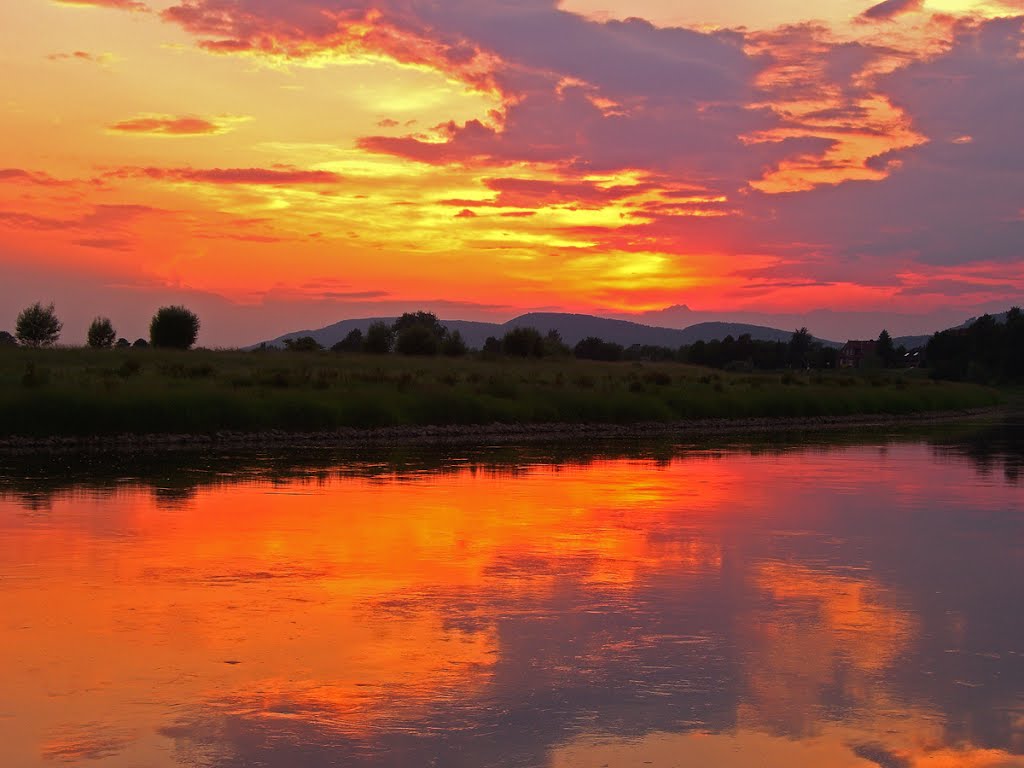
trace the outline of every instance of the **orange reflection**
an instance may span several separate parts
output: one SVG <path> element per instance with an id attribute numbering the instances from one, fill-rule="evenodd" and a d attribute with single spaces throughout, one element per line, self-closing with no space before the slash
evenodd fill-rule
<path id="1" fill-rule="evenodd" d="M 738 533 L 767 515 L 799 530 L 830 512 L 829 493 L 865 475 L 865 492 L 924 494 L 928 487 L 920 468 L 904 491 L 895 480 L 907 475 L 907 458 L 897 451 L 882 460 L 876 451 L 849 449 L 838 458 L 826 452 L 776 456 L 695 456 L 666 463 L 608 459 L 581 466 L 535 466 L 502 473 L 470 466 L 449 473 L 235 483 L 202 487 L 170 504 L 167 495 L 129 487 L 112 494 L 65 493 L 31 509 L 0 499 L 0 617 L 0 655 L 6 660 L 5 691 L 18 709 L 0 705 L 0 740 L 19 766 L 51 760 L 178 766 L 163 729 L 188 714 L 182 704 L 208 707 L 207 717 L 238 718 L 273 728 L 298 723 L 367 746 L 411 721 L 429 723 L 433 713 L 488 700 L 500 689 L 542 690 L 587 680 L 678 671 L 650 650 L 716 647 L 715 621 L 662 627 L 683 607 L 711 599 L 726 618 L 736 648 L 743 696 L 728 705 L 737 734 L 648 736 L 627 746 L 655 761 L 677 749 L 704 761 L 740 747 L 829 767 L 865 765 L 849 747 L 885 729 L 840 727 L 821 717 L 823 690 L 838 687 L 856 707 L 900 714 L 885 744 L 916 768 L 961 764 L 990 768 L 998 753 L 945 743 L 929 712 L 909 708 L 887 692 L 883 681 L 919 631 L 903 597 L 870 576 L 747 555 Z M 552 765 L 600 765 L 627 747 L 599 736 L 600 745 L 571 742 L 552 754 Z M 538 627 L 543 641 L 535 647 L 515 633 Z M 591 614 L 623 617 L 588 628 Z M 948 478 L 966 469 L 942 466 Z"/>

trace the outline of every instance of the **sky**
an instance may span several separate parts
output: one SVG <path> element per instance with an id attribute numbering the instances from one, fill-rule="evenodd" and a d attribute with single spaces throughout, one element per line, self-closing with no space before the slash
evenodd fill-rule
<path id="1" fill-rule="evenodd" d="M 584 312 L 680 327 L 711 318 L 801 326 L 826 339 L 923 333 L 1024 301 L 1024 0 L 837 0 L 828 3 L 658 0 L 6 0 L 0 11 L 0 329 L 12 329 L 19 309 L 34 301 L 53 302 L 65 325 L 64 343 L 79 343 L 92 316 L 107 315 L 125 337 L 144 336 L 156 307 L 180 302 L 198 311 L 205 346 L 239 345 L 344 319 L 429 309 L 448 319 L 505 320 L 529 310 Z"/>

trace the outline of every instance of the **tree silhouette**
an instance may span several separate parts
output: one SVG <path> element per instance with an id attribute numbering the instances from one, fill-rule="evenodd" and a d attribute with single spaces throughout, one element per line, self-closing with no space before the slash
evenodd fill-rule
<path id="1" fill-rule="evenodd" d="M 365 345 L 365 351 L 372 354 L 386 354 L 391 351 L 394 341 L 394 333 L 391 326 L 382 321 L 376 321 L 369 326 L 366 334 Z"/>
<path id="2" fill-rule="evenodd" d="M 364 346 L 364 335 L 361 329 L 357 328 L 351 331 L 340 341 L 334 344 L 331 348 L 331 352 L 342 353 L 357 353 L 362 351 Z"/>
<path id="3" fill-rule="evenodd" d="M 464 355 L 468 352 L 468 348 L 459 330 L 447 333 L 442 343 L 441 351 L 445 356 L 454 357 L 459 357 Z"/>
<path id="4" fill-rule="evenodd" d="M 805 326 L 794 332 L 791 337 L 788 348 L 789 363 L 794 367 L 804 368 L 808 365 L 811 348 L 812 339 L 811 335 Z"/>
<path id="5" fill-rule="evenodd" d="M 17 341 L 13 335 L 6 331 L 0 331 L 0 348 L 5 347 L 12 347 L 17 345 Z"/>
<path id="6" fill-rule="evenodd" d="M 544 339 L 538 330 L 532 327 L 519 327 L 512 329 L 505 334 L 502 340 L 502 350 L 505 355 L 523 357 L 542 357 L 544 353 Z"/>
<path id="7" fill-rule="evenodd" d="M 199 318 L 184 306 L 167 306 L 159 309 L 152 319 L 150 327 L 150 339 L 153 346 L 180 349 L 188 349 L 195 343 L 200 326 Z"/>
<path id="8" fill-rule="evenodd" d="M 287 350 L 298 352 L 310 352 L 321 351 L 324 347 L 311 336 L 304 336 L 296 338 L 284 340 L 284 344 Z"/>
<path id="9" fill-rule="evenodd" d="M 879 335 L 876 344 L 876 352 L 881 362 L 884 367 L 893 367 L 897 361 L 897 353 L 892 338 L 886 329 L 883 329 Z"/>
<path id="10" fill-rule="evenodd" d="M 417 324 L 407 325 L 397 332 L 395 347 L 397 352 L 404 355 L 429 356 L 436 355 L 440 350 L 441 340 L 429 326 Z"/>
<path id="11" fill-rule="evenodd" d="M 87 334 L 87 341 L 89 346 L 96 349 L 109 349 L 114 345 L 116 337 L 116 333 L 109 318 L 97 316 L 91 323 Z"/>
<path id="12" fill-rule="evenodd" d="M 53 346 L 59 338 L 63 325 L 57 317 L 52 303 L 45 307 L 39 301 L 22 311 L 18 316 L 16 323 L 16 336 L 21 344 L 35 348 Z"/>

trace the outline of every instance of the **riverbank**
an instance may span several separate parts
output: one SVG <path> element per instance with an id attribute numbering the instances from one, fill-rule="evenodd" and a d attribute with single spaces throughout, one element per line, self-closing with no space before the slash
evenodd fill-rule
<path id="1" fill-rule="evenodd" d="M 376 448 L 398 446 L 493 446 L 557 443 L 569 444 L 664 439 L 687 442 L 716 437 L 784 435 L 886 430 L 907 427 L 923 427 L 984 422 L 995 423 L 1008 417 L 1006 409 L 997 407 L 896 415 L 886 414 L 821 417 L 761 417 L 624 424 L 582 423 L 397 426 L 370 429 L 342 428 L 329 431 L 295 432 L 276 430 L 255 432 L 223 431 L 212 433 L 138 434 L 32 437 L 16 436 L 0 437 L 0 454 L 127 451 L 133 453 L 191 451 L 212 449 L 267 450 L 311 450 L 327 448 Z"/>
<path id="2" fill-rule="evenodd" d="M 571 359 L 499 360 L 353 356 L 309 353 L 177 352 L 146 350 L 16 350 L 0 352 L 0 441 L 5 445 L 45 444 L 49 441 L 175 444 L 182 441 L 285 442 L 308 439 L 314 442 L 329 440 L 500 439 L 504 436 L 617 434 L 765 428 L 804 424 L 816 429 L 831 423 L 857 424 L 859 419 L 924 417 L 998 406 L 1007 400 L 998 390 L 973 385 L 932 381 L 921 371 L 730 373 L 674 363 L 605 363 Z"/>

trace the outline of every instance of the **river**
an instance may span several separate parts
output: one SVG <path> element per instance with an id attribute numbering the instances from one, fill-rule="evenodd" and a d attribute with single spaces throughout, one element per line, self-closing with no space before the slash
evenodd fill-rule
<path id="1" fill-rule="evenodd" d="M 952 434 L 871 435 L 817 442 L 784 439 L 730 444 L 422 450 L 300 456 L 50 457 L 0 459 L 0 763 L 9 768 L 62 765 L 208 768 L 353 766 L 579 768 L 743 768 L 1024 768 L 1024 429 L 1007 427 Z"/>

